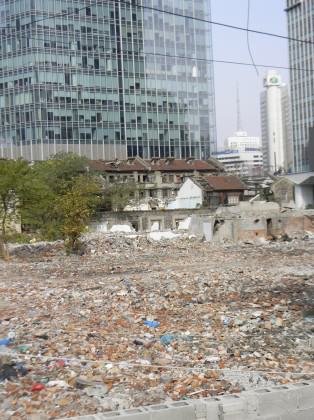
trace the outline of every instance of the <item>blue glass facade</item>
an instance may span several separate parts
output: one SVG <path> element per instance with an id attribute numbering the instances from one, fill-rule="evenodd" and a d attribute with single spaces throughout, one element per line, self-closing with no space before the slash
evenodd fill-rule
<path id="1" fill-rule="evenodd" d="M 210 24 L 152 10 L 156 8 L 176 13 L 206 19 L 210 18 L 210 0 L 117 0 L 113 1 L 67 0 L 0 0 L 1 25 L 0 48 L 0 131 L 0 156 L 9 157 L 23 156 L 30 160 L 44 159 L 61 150 L 74 152 L 96 159 L 108 159 L 139 155 L 145 157 L 207 158 L 216 145 L 213 75 L 212 63 L 208 62 L 212 56 Z"/>

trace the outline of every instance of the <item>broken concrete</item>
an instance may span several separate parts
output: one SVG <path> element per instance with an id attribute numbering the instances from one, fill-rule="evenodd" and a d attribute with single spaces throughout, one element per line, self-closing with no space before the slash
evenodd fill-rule
<path id="1" fill-rule="evenodd" d="M 104 216 L 108 220 L 104 220 L 95 227 L 99 231 L 106 221 L 108 228 L 117 225 L 128 225 L 138 232 L 164 231 L 175 230 L 185 231 L 192 235 L 219 243 L 223 242 L 254 241 L 261 241 L 284 237 L 301 237 L 305 235 L 314 233 L 314 210 L 295 211 L 291 210 L 282 210 L 277 203 L 257 201 L 253 202 L 241 202 L 238 206 L 220 207 L 215 212 L 204 209 L 198 210 L 163 211 L 110 213 Z"/>

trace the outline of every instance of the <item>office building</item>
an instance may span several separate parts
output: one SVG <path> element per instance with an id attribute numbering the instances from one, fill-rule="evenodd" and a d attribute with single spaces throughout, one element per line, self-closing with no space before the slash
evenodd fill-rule
<path id="1" fill-rule="evenodd" d="M 262 141 L 263 159 L 265 171 L 272 174 L 280 172 L 291 172 L 293 164 L 292 149 L 292 137 L 290 103 L 288 87 L 282 82 L 281 77 L 276 71 L 269 71 L 264 79 L 264 89 L 261 95 L 260 101 L 261 111 L 261 123 Z"/>
<path id="2" fill-rule="evenodd" d="M 213 153 L 212 157 L 218 160 L 224 167 L 226 172 L 232 174 L 237 175 L 242 177 L 249 176 L 262 176 L 264 171 L 263 166 L 263 157 L 261 149 L 251 148 L 247 148 L 240 150 L 226 150 L 220 151 Z"/>
<path id="3" fill-rule="evenodd" d="M 263 164 L 262 155 L 260 147 L 260 138 L 255 136 L 249 136 L 247 132 L 242 129 L 241 115 L 239 87 L 237 83 L 236 98 L 237 96 L 237 130 L 233 136 L 228 137 L 225 141 L 225 149 L 215 152 L 212 156 L 220 162 L 224 167 L 226 172 L 243 177 L 248 176 L 255 176 L 263 174 Z"/>
<path id="4" fill-rule="evenodd" d="M 313 67 L 314 47 L 313 27 L 314 15 L 314 0 L 287 0 L 286 7 L 288 23 L 288 34 L 290 38 L 298 39 L 311 42 L 301 42 L 290 40 L 289 45 L 290 80 L 291 90 L 292 121 L 293 135 L 293 146 L 294 164 L 293 168 L 295 172 L 305 172 L 314 169 L 314 88 Z M 302 71 L 297 69 L 303 69 Z"/>
<path id="5" fill-rule="evenodd" d="M 234 135 L 227 138 L 225 142 L 225 146 L 226 150 L 238 150 L 243 151 L 246 149 L 260 149 L 261 145 L 260 142 L 260 138 L 255 136 L 248 136 L 248 133 L 244 131 L 237 131 Z"/>
<path id="6" fill-rule="evenodd" d="M 108 159 L 132 157 L 138 155 L 144 158 L 163 157 L 188 158 L 208 158 L 216 143 L 213 73 L 212 62 L 204 60 L 212 58 L 211 31 L 210 25 L 204 22 L 180 17 L 170 13 L 186 14 L 203 19 L 210 19 L 210 0 L 165 0 L 158 2 L 140 0 L 136 3 L 130 0 L 93 2 L 89 0 L 0 0 L 1 29 L 0 36 L 0 157 L 16 158 L 22 156 L 30 160 L 44 159 L 58 151 L 75 152 L 93 159 Z M 152 10 L 155 6 L 169 12 L 165 13 Z"/>
<path id="7" fill-rule="evenodd" d="M 225 150 L 239 150 L 243 151 L 248 148 L 251 149 L 259 149 L 261 145 L 260 144 L 260 137 L 248 136 L 247 132 L 243 130 L 242 125 L 241 111 L 240 102 L 240 97 L 239 86 L 237 82 L 236 94 L 237 108 L 237 129 L 234 135 L 226 138 L 225 143 Z"/>

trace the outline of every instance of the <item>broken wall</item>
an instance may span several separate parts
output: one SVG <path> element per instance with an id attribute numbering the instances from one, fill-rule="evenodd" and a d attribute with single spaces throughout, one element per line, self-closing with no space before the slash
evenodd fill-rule
<path id="1" fill-rule="evenodd" d="M 91 230 L 101 230 L 101 226 L 107 224 L 107 229 L 110 230 L 113 225 L 128 224 L 134 228 L 135 230 L 140 232 L 147 231 L 151 231 L 152 227 L 158 225 L 160 230 L 167 230 L 178 229 L 180 225 L 184 221 L 189 217 L 193 215 L 199 215 L 202 217 L 210 217 L 214 213 L 207 209 L 194 210 L 186 209 L 181 209 L 179 210 L 167 210 L 145 211 L 115 212 L 104 212 L 98 221 L 94 221 L 91 225 Z"/>
<path id="2" fill-rule="evenodd" d="M 282 211 L 277 203 L 242 203 L 238 206 L 226 207 L 219 207 L 216 212 L 207 209 L 193 210 L 184 209 L 178 210 L 166 210 L 130 212 L 107 212 L 103 214 L 101 219 L 91 227 L 95 230 L 101 230 L 104 225 L 109 232 L 113 225 L 128 225 L 139 232 L 150 231 L 154 228 L 159 231 L 185 229 L 192 235 L 195 235 L 217 243 L 227 241 L 231 242 L 244 241 L 264 240 L 285 235 L 292 237 L 303 235 L 307 233 L 314 233 L 314 210 L 298 211 Z"/>
<path id="3" fill-rule="evenodd" d="M 207 241 L 211 241 L 213 240 L 214 230 L 214 215 L 209 216 L 207 215 L 200 216 L 198 215 L 192 215 L 189 228 L 189 234 L 197 236 L 203 238 Z"/>

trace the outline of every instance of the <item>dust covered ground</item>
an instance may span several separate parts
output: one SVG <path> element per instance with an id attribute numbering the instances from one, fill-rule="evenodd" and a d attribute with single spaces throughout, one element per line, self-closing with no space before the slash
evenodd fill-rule
<path id="1" fill-rule="evenodd" d="M 313 353 L 314 309 L 314 241 L 309 239 L 262 244 L 214 245 L 192 239 L 152 242 L 142 237 L 96 236 L 89 239 L 85 255 L 64 257 L 61 245 L 17 250 L 9 262 L 0 262 L 0 340 L 4 340 L 0 346 L 0 419 L 49 420 L 156 403 L 161 401 L 203 397 L 238 392 L 249 388 L 314 378 Z"/>

